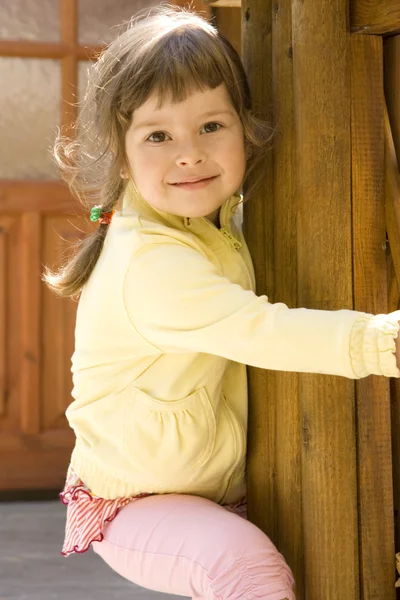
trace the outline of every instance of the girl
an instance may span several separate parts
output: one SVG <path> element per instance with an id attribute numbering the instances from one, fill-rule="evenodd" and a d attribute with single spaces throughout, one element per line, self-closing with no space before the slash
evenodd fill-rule
<path id="1" fill-rule="evenodd" d="M 115 571 L 134 583 L 157 591 L 211 600 L 295 600 L 293 573 L 269 538 L 246 518 L 246 482 L 247 389 L 246 364 L 265 369 L 331 374 L 356 379 L 373 374 L 399 378 L 395 352 L 400 311 L 383 316 L 347 310 L 334 311 L 294 309 L 255 294 L 255 278 L 251 259 L 242 232 L 242 187 L 266 152 L 272 130 L 252 114 L 249 86 L 241 61 L 232 46 L 211 24 L 191 11 L 163 3 L 139 13 L 93 65 L 75 143 L 59 138 L 54 152 L 72 190 L 92 207 L 91 220 L 100 222 L 97 232 L 80 242 L 76 253 L 57 274 L 46 270 L 44 280 L 59 296 L 79 296 L 72 367 L 74 400 L 65 413 L 77 437 L 63 493 L 59 495 L 68 508 L 63 556 L 86 551 L 91 546 Z M 259 182 L 253 180 L 247 195 L 251 197 Z"/>

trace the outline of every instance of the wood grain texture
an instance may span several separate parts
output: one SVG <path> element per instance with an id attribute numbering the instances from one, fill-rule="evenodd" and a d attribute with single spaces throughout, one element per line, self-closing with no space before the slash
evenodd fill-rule
<path id="1" fill-rule="evenodd" d="M 0 56 L 15 57 L 54 59 L 63 58 L 69 55 L 74 55 L 79 60 L 91 60 L 105 47 L 100 45 L 96 46 L 80 46 L 71 45 L 66 43 L 26 41 L 22 40 L 16 41 L 10 40 L 0 40 Z"/>
<path id="2" fill-rule="evenodd" d="M 247 473 L 249 519 L 265 532 L 275 544 L 279 546 L 278 539 L 276 475 L 275 459 L 276 443 L 276 413 L 277 397 L 274 372 L 248 366 L 249 411 Z M 241 20 L 242 32 L 242 56 L 252 94 L 253 105 L 252 109 L 255 115 L 272 123 L 272 64 L 270 59 L 272 50 L 272 1 L 257 0 L 253 2 L 246 0 L 242 4 Z M 258 295 L 266 295 L 270 301 L 274 302 L 273 223 L 273 164 L 272 153 L 269 153 L 264 164 L 260 166 L 266 176 L 256 197 L 247 202 L 245 185 L 244 190 L 244 232 L 254 264 Z"/>
<path id="3" fill-rule="evenodd" d="M 28 209 L 32 211 L 47 212 L 56 214 L 60 213 L 73 214 L 83 214 L 84 210 L 81 204 L 77 200 L 73 198 L 67 186 L 61 182 L 53 181 L 30 181 L 2 180 L 0 183 L 0 213 L 15 214 L 21 213 Z"/>
<path id="4" fill-rule="evenodd" d="M 400 78 L 400 35 L 396 35 L 384 40 L 383 44 L 384 52 L 384 84 L 385 96 L 391 128 L 394 146 L 397 158 L 397 163 L 400 170 Z"/>
<path id="5" fill-rule="evenodd" d="M 20 376 L 20 432 L 22 436 L 39 434 L 40 428 L 40 384 L 41 350 L 40 337 L 41 315 L 40 309 L 41 297 L 40 266 L 40 252 L 41 216 L 36 212 L 27 211 L 21 216 L 21 324 L 21 353 Z"/>
<path id="6" fill-rule="evenodd" d="M 272 21 L 272 69 L 273 85 L 272 89 L 273 121 L 276 131 L 273 147 L 274 250 L 275 300 L 286 304 L 290 307 L 297 307 L 297 238 L 296 231 L 297 211 L 295 187 L 296 175 L 296 139 L 294 119 L 293 62 L 292 33 L 292 12 L 290 3 L 273 3 Z M 275 457 L 277 501 L 278 544 L 293 572 L 296 582 L 296 591 L 298 598 L 305 598 L 304 577 L 305 567 L 304 560 L 301 480 L 301 444 L 300 411 L 298 391 L 298 373 L 275 372 L 277 402 L 276 409 L 276 442 Z"/>
<path id="7" fill-rule="evenodd" d="M 354 295 L 355 309 L 375 314 L 385 313 L 387 309 L 387 281 L 385 248 L 386 226 L 384 194 L 384 128 L 383 61 L 382 38 L 375 36 L 351 36 L 352 82 L 351 89 L 352 177 Z M 371 376 L 356 381 L 358 471 L 359 516 L 360 532 L 360 571 L 362 600 L 395 600 L 394 582 L 393 503 L 389 381 L 384 377 Z"/>
<path id="8" fill-rule="evenodd" d="M 398 0 L 351 0 L 349 4 L 350 6 L 351 31 L 355 33 L 381 35 L 400 31 L 400 5 Z"/>
<path id="9" fill-rule="evenodd" d="M 400 284 L 400 174 L 398 169 L 397 160 L 391 129 L 389 117 L 386 105 L 384 106 L 384 116 L 385 166 L 385 190 L 386 226 L 393 264 L 394 270 L 398 284 Z"/>
<path id="10" fill-rule="evenodd" d="M 387 227 L 389 233 L 388 260 L 388 312 L 398 310 L 400 306 L 400 178 L 399 170 L 400 164 L 400 35 L 384 39 L 384 85 L 387 110 L 385 114 L 386 164 L 386 202 L 388 222 Z M 398 379 L 391 379 L 390 383 L 391 405 L 393 472 L 393 492 L 395 528 L 395 550 L 400 553 L 400 383 Z M 399 599 L 400 597 L 400 589 L 396 589 Z"/>
<path id="11" fill-rule="evenodd" d="M 5 415 L 7 390 L 6 386 L 7 370 L 7 362 L 6 348 L 8 328 L 7 325 L 7 242 L 7 235 L 5 219 L 1 218 L 0 221 L 0 418 Z"/>
<path id="12" fill-rule="evenodd" d="M 351 227 L 350 118 L 350 73 L 347 10 L 347 1 L 322 0 L 317 3 L 301 0 L 292 0 L 294 94 L 296 147 L 297 260 L 298 306 L 311 309 L 334 310 L 353 308 Z M 299 374 L 300 420 L 303 438 L 302 453 L 302 485 L 306 599 L 311 600 L 359 600 L 359 575 L 355 424 L 354 397 L 354 382 L 345 378 L 323 375 Z"/>

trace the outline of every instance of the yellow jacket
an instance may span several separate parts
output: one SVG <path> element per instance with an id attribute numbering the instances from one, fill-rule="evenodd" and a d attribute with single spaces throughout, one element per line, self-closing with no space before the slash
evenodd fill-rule
<path id="1" fill-rule="evenodd" d="M 256 296 L 252 261 L 242 233 L 242 205 L 238 196 L 232 196 L 221 208 L 221 230 L 205 218 L 178 217 L 152 208 L 129 184 L 124 195 L 122 208 L 114 214 L 101 255 L 81 295 L 78 306 L 72 367 L 74 400 L 65 413 L 77 437 L 70 465 L 94 494 L 109 499 L 143 493 L 182 493 L 203 496 L 221 504 L 237 502 L 246 493 L 245 472 L 248 406 L 246 365 L 275 370 L 330 374 L 356 379 L 372 374 L 400 377 L 394 354 L 400 312 L 376 316 L 349 310 L 326 311 L 301 308 L 290 309 L 283 303 L 270 304 L 266 295 Z"/>

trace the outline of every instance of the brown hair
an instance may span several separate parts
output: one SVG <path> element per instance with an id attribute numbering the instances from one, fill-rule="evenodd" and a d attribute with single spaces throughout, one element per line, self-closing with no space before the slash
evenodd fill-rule
<path id="1" fill-rule="evenodd" d="M 90 69 L 88 83 L 82 109 L 75 124 L 77 135 L 75 141 L 64 137 L 59 132 L 55 142 L 54 154 L 62 174 L 71 191 L 88 210 L 95 204 L 101 204 L 105 213 L 114 210 L 126 184 L 126 180 L 121 179 L 121 169 L 126 168 L 125 135 L 130 124 L 133 112 L 139 108 L 155 90 L 159 99 L 158 108 L 162 107 L 166 95 L 171 93 L 173 102 L 183 102 L 192 90 L 201 91 L 215 88 L 225 83 L 233 104 L 243 124 L 247 162 L 243 188 L 258 164 L 263 160 L 273 133 L 270 125 L 252 114 L 252 102 L 248 81 L 239 56 L 229 41 L 211 24 L 196 13 L 178 6 L 163 3 L 141 10 L 130 20 L 124 30 L 100 55 Z M 46 285 L 61 297 L 76 297 L 88 279 L 100 255 L 109 225 L 101 224 L 97 230 L 74 244 L 74 253 L 56 274 L 46 267 L 42 278 Z M 246 191 L 246 201 L 253 196 L 261 181 L 262 170 Z"/>

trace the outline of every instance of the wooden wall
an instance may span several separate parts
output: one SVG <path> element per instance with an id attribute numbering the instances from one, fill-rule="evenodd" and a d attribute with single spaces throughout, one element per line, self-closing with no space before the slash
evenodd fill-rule
<path id="1" fill-rule="evenodd" d="M 245 205 L 245 232 L 255 264 L 258 294 L 266 294 L 272 302 L 285 302 L 288 306 L 332 310 L 346 308 L 378 314 L 399 309 L 400 255 L 400 178 L 393 166 L 394 147 L 400 153 L 400 5 L 396 0 L 340 1 L 278 1 L 222 0 L 211 3 L 218 26 L 240 50 L 253 94 L 254 111 L 277 127 L 274 144 L 262 167 L 265 177 L 257 198 Z M 250 519 L 270 536 L 290 565 L 297 581 L 297 597 L 302 600 L 395 600 L 395 550 L 400 551 L 400 387 L 399 380 L 373 376 L 357 381 L 334 376 L 272 372 L 249 368 L 248 502 Z M 385 104 L 388 108 L 388 126 L 393 135 L 393 152 L 388 159 Z"/>

